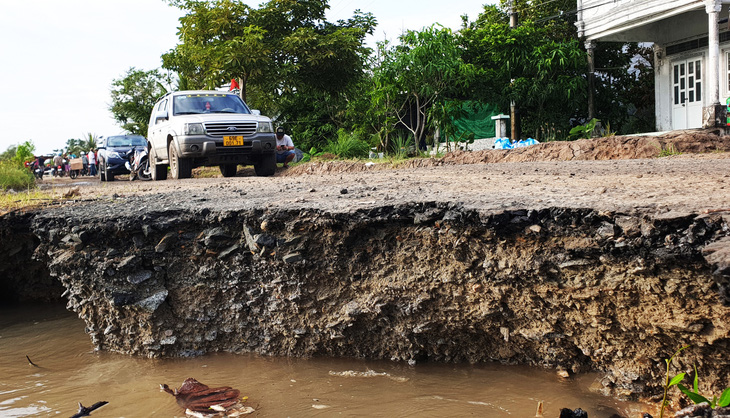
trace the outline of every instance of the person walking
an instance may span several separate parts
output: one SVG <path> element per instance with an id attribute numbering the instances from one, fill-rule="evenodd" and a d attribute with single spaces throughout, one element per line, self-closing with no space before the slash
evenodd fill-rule
<path id="1" fill-rule="evenodd" d="M 89 168 L 89 174 L 92 176 L 96 176 L 97 172 L 96 167 L 96 156 L 93 149 L 90 149 L 87 155 L 88 162 Z"/>

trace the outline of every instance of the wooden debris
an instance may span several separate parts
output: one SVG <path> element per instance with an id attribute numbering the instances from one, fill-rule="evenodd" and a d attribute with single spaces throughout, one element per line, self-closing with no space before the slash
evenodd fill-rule
<path id="1" fill-rule="evenodd" d="M 544 418 L 543 411 L 543 401 L 539 401 L 538 404 L 536 413 L 535 417 L 538 418 Z"/>
<path id="2" fill-rule="evenodd" d="M 89 416 L 91 412 L 109 403 L 106 401 L 101 401 L 93 404 L 92 406 L 88 407 L 83 406 L 79 401 L 79 412 L 74 415 L 69 418 L 78 418 L 82 417 Z"/>
<path id="3" fill-rule="evenodd" d="M 29 364 L 30 365 L 35 367 L 39 367 L 39 366 L 32 362 L 28 355 L 26 355 L 26 358 Z"/>

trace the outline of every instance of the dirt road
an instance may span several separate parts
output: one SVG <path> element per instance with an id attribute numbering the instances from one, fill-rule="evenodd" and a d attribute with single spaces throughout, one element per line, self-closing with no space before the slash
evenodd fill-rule
<path id="1" fill-rule="evenodd" d="M 286 170 L 279 168 L 274 177 L 257 178 L 250 168 L 242 168 L 234 178 L 199 178 L 150 182 L 119 180 L 103 184 L 94 178 L 44 180 L 43 187 L 61 194 L 79 186 L 78 199 L 123 199 L 137 194 L 145 201 L 137 207 L 193 209 L 201 207 L 226 209 L 261 207 L 290 208 L 294 207 L 311 208 L 337 212 L 407 202 L 448 201 L 487 211 L 521 208 L 571 207 L 624 212 L 633 211 L 691 213 L 730 209 L 730 142 L 709 134 L 700 137 L 696 135 L 678 146 L 704 153 L 686 153 L 664 157 L 649 157 L 658 150 L 641 142 L 659 143 L 657 139 L 639 139 L 599 143 L 602 139 L 569 143 L 553 143 L 509 151 L 497 150 L 449 154 L 441 159 L 412 160 L 401 165 L 330 161 L 305 164 Z M 560 161 L 568 153 L 574 155 L 600 159 Z M 593 154 L 579 151 L 588 144 Z M 619 159 L 601 160 L 601 155 Z M 518 161 L 487 163 L 483 161 L 511 161 Z M 637 156 L 646 158 L 623 159 Z"/>

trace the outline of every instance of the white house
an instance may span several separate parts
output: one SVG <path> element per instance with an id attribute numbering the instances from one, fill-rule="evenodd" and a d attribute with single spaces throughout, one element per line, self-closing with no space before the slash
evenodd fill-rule
<path id="1" fill-rule="evenodd" d="M 591 66 L 594 42 L 608 41 L 629 42 L 654 42 L 655 66 L 656 129 L 661 131 L 724 125 L 724 111 L 726 100 L 730 94 L 730 29 L 727 17 L 729 0 L 577 0 L 578 17 L 577 23 L 579 35 L 585 40 Z"/>

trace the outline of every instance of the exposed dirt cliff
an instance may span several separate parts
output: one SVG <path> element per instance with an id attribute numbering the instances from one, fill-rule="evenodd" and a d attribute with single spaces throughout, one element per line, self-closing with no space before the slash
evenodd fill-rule
<path id="1" fill-rule="evenodd" d="M 472 362 L 495 361 L 541 365 L 573 372 L 604 371 L 600 391 L 619 397 L 650 397 L 659 394 L 666 358 L 682 345 L 692 344 L 676 365 L 687 372 L 697 363 L 705 393 L 730 386 L 730 217 L 730 159 L 726 153 L 615 161 L 553 161 L 459 165 L 449 163 L 394 170 L 343 169 L 345 163 L 303 166 L 272 178 L 243 177 L 143 183 L 120 182 L 83 188 L 81 201 L 72 201 L 25 216 L 22 229 L 10 213 L 1 218 L 5 236 L 26 233 L 37 260 L 62 282 L 69 307 L 86 321 L 88 334 L 99 349 L 148 356 L 180 356 L 225 351 L 300 356 L 331 355 L 418 361 Z"/>

